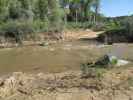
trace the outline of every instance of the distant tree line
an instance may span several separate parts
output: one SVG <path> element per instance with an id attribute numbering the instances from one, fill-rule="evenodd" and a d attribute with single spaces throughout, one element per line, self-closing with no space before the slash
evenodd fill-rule
<path id="1" fill-rule="evenodd" d="M 81 28 L 83 25 L 82 23 L 87 23 L 83 26 L 85 26 L 93 24 L 97 24 L 101 15 L 99 14 L 100 6 L 100 0 L 0 0 L 0 35 L 4 36 L 5 37 L 13 37 L 17 40 L 15 41 L 19 41 L 24 38 L 28 35 L 39 32 L 60 32 L 66 26 L 72 25 L 68 23 L 73 23 L 73 25 L 77 25 L 76 27 L 81 24 Z"/>
<path id="2" fill-rule="evenodd" d="M 21 40 L 30 35 L 33 36 L 33 33 L 42 32 L 46 32 L 50 31 L 54 32 L 58 32 L 62 29 L 63 23 L 62 25 L 63 20 L 63 16 L 62 12 L 60 8 L 59 1 L 55 0 L 0 0 L 0 35 L 4 37 L 8 37 L 15 38 L 16 42 L 21 42 Z"/>
<path id="3" fill-rule="evenodd" d="M 61 0 L 61 6 L 64 8 L 65 14 L 68 19 L 69 22 L 70 20 L 73 21 L 77 22 L 79 21 L 83 22 L 87 21 L 89 22 L 93 22 L 95 23 L 98 19 L 97 20 L 100 8 L 100 0 Z"/>
<path id="4" fill-rule="evenodd" d="M 99 12 L 100 6 L 100 0 L 0 0 L 0 21 L 1 23 L 11 21 L 28 21 L 33 22 L 39 20 L 42 22 L 46 22 L 46 24 L 52 25 L 55 27 L 56 25 L 54 24 L 57 24 L 57 26 L 62 23 L 60 22 L 63 21 L 75 21 L 77 24 L 80 20 L 80 22 L 87 22 L 85 21 L 96 23 L 98 19 Z"/>
<path id="5" fill-rule="evenodd" d="M 40 21 L 45 22 L 49 23 L 48 22 L 52 25 L 53 25 L 56 23 L 54 22 L 59 23 L 61 19 L 60 9 L 59 7 L 59 3 L 55 0 L 0 0 L 0 21 L 1 23 L 6 22 L 12 21 L 27 22 L 25 21 L 33 22 L 37 20 L 42 20 Z"/>

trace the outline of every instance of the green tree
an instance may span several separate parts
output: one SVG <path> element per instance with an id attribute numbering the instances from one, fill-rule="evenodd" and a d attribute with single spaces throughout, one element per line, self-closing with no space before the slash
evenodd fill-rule
<path id="1" fill-rule="evenodd" d="M 51 28 L 52 28 L 56 31 L 57 31 L 61 30 L 62 26 L 62 18 L 61 9 L 59 3 L 59 1 L 55 0 L 48 0 L 48 4 L 49 12 L 48 11 L 49 15 L 50 23 Z"/>
<path id="2" fill-rule="evenodd" d="M 6 0 L 0 0 L 0 22 L 5 21 L 7 19 L 8 15 L 8 2 L 10 1 Z"/>
<path id="3" fill-rule="evenodd" d="M 22 13 L 20 1 L 19 3 L 18 0 L 14 0 L 14 2 L 10 2 L 9 5 L 8 9 L 9 11 L 9 18 L 14 20 L 19 19 L 23 16 L 20 15 L 22 14 L 21 11 Z"/>
<path id="4" fill-rule="evenodd" d="M 100 8 L 100 0 L 94 0 L 93 3 L 93 7 L 95 12 L 94 19 L 94 23 L 97 23 L 98 19 L 98 15 Z"/>
<path id="5" fill-rule="evenodd" d="M 36 18 L 38 18 L 42 20 L 45 20 L 43 19 L 47 18 L 48 14 L 48 0 L 38 0 L 34 3 L 36 3 L 34 11 L 35 11 Z"/>

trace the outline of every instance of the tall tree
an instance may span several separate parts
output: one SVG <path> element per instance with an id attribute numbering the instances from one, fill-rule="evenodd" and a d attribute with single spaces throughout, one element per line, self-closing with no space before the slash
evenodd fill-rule
<path id="1" fill-rule="evenodd" d="M 48 0 L 37 0 L 35 3 L 35 8 L 34 9 L 36 18 L 38 18 L 42 20 L 43 20 L 47 17 L 48 13 Z"/>
<path id="2" fill-rule="evenodd" d="M 80 7 L 82 7 L 83 15 L 83 20 L 88 20 L 88 16 L 90 11 L 91 5 L 93 0 L 82 0 L 81 2 L 82 6 Z"/>
<path id="3" fill-rule="evenodd" d="M 97 23 L 98 19 L 98 15 L 100 8 L 100 0 L 94 0 L 93 2 L 93 6 L 95 13 L 94 19 L 94 23 Z"/>
<path id="4" fill-rule="evenodd" d="M 59 1 L 57 0 L 48 0 L 48 4 L 49 12 L 48 10 L 50 20 L 50 24 L 53 29 L 56 28 L 58 32 L 59 29 L 60 31 L 59 27 L 60 29 L 62 25 L 61 26 L 62 18 L 61 14 L 62 16 L 61 11 L 59 4 Z"/>
<path id="5" fill-rule="evenodd" d="M 9 0 L 0 0 L 0 22 L 3 21 L 5 21 L 7 19 L 8 15 L 8 6 Z"/>
<path id="6" fill-rule="evenodd" d="M 18 0 L 14 0 L 14 2 L 12 2 L 10 1 L 8 9 L 9 9 L 9 18 L 14 20 L 19 19 L 23 16 L 21 16 L 22 12 L 21 14 L 22 11 L 20 2 Z"/>
<path id="7" fill-rule="evenodd" d="M 31 20 L 33 20 L 33 14 L 32 7 L 31 0 L 18 0 L 21 4 L 22 14 L 23 12 L 23 18 L 24 16 L 26 20 L 27 18 Z"/>

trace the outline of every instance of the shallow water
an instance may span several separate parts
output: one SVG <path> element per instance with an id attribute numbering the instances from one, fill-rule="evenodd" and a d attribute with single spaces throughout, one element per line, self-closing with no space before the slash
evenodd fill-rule
<path id="1" fill-rule="evenodd" d="M 100 47 L 96 45 L 92 44 L 90 44 L 86 41 L 87 42 L 81 41 L 74 41 L 70 42 L 64 42 L 60 43 L 52 44 L 48 46 L 40 47 L 42 46 L 35 46 L 23 47 L 7 49 L 0 49 L 0 73 L 3 74 L 19 71 L 26 72 L 36 72 L 34 73 L 43 72 L 59 72 L 69 70 L 76 70 L 80 69 L 81 64 L 84 63 L 91 61 L 93 61 L 97 59 L 101 56 L 112 51 L 114 52 L 116 50 L 113 48 L 120 48 L 120 50 L 122 49 L 123 45 L 105 46 Z M 132 44 L 128 45 L 126 44 L 124 47 L 124 51 L 121 52 L 123 52 L 120 56 L 120 58 L 128 59 L 132 60 L 133 58 L 133 46 Z"/>

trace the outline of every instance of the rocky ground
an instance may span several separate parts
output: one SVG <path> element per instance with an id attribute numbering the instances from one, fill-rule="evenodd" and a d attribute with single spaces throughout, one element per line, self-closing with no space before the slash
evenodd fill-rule
<path id="1" fill-rule="evenodd" d="M 50 73 L 46 74 L 42 73 L 36 74 L 28 74 L 20 72 L 15 72 L 12 74 L 1 77 L 0 82 L 0 100 L 133 100 L 133 68 L 129 67 L 127 68 L 117 68 L 109 69 L 102 73 L 102 77 L 98 77 L 95 73 L 93 76 L 83 77 L 83 75 L 81 71 L 73 71 L 58 73 Z"/>

